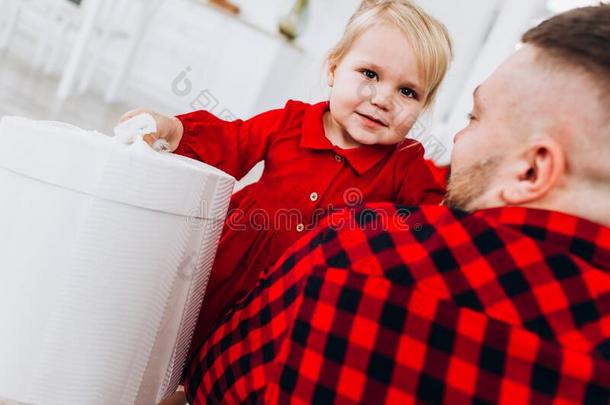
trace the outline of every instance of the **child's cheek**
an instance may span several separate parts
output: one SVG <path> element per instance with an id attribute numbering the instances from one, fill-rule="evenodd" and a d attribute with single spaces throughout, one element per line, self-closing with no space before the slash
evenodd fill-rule
<path id="1" fill-rule="evenodd" d="M 403 104 L 399 106 L 399 111 L 397 112 L 395 124 L 396 126 L 400 126 L 402 130 L 403 129 L 410 130 L 414 126 L 418 119 L 421 113 L 421 108 Z"/>

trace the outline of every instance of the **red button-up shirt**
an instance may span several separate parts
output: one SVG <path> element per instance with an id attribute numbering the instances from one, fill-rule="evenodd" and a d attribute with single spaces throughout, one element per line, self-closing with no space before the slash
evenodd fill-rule
<path id="1" fill-rule="evenodd" d="M 321 228 L 300 239 L 267 274 L 263 275 L 255 288 L 227 314 L 200 350 L 187 375 L 186 390 L 190 404 L 204 403 L 391 404 L 429 403 L 434 404 L 609 404 L 610 384 L 610 228 L 562 213 L 514 207 L 489 209 L 467 214 L 438 206 L 411 208 L 383 204 L 365 208 L 354 208 L 330 215 Z"/>
<path id="2" fill-rule="evenodd" d="M 360 204 L 364 202 L 389 201 L 406 204 L 440 203 L 445 190 L 435 181 L 424 159 L 422 146 L 414 140 L 406 140 L 399 145 L 383 146 L 366 146 L 346 150 L 332 145 L 325 135 L 322 115 L 329 109 L 328 101 L 312 105 L 296 101 L 289 101 L 284 108 L 266 112 L 247 120 L 225 121 L 206 111 L 198 111 L 178 117 L 184 125 L 184 134 L 176 153 L 208 163 L 239 179 L 246 175 L 257 162 L 265 161 L 265 168 L 260 180 L 236 194 L 232 200 L 228 219 L 224 228 L 195 334 L 194 345 L 201 343 L 213 325 L 237 299 L 246 294 L 255 284 L 262 270 L 272 265 L 288 247 L 314 225 L 329 209 Z"/>

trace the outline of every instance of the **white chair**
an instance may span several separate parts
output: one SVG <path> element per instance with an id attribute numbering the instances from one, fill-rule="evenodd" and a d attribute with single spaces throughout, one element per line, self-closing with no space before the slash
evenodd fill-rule
<path id="1" fill-rule="evenodd" d="M 2 30 L 0 33 L 0 50 L 4 51 L 7 49 L 15 31 L 19 15 L 20 9 L 18 5 L 15 1 L 9 0 L 5 0 L 0 3 L 0 7 L 5 11 L 5 17 L 2 21 Z"/>
<path id="2" fill-rule="evenodd" d="M 111 102 L 116 100 L 132 64 L 149 22 L 164 0 L 83 0 L 80 7 L 70 0 L 0 0 L 0 7 L 6 11 L 0 18 L 0 51 L 9 49 L 17 34 L 27 34 L 34 39 L 34 54 L 31 60 L 34 67 L 48 73 L 59 72 L 61 77 L 56 95 L 62 101 L 72 94 L 74 88 L 81 93 L 87 90 L 92 81 L 105 50 L 112 41 L 121 41 L 121 51 L 104 62 L 111 66 L 111 78 L 105 94 L 106 101 Z"/>
<path id="3" fill-rule="evenodd" d="M 84 0 L 83 5 L 83 15 L 82 24 L 77 34 L 75 43 L 70 53 L 67 64 L 62 74 L 60 83 L 57 90 L 57 97 L 61 100 L 65 99 L 71 94 L 74 87 L 78 83 L 78 90 L 82 92 L 86 89 L 91 81 L 99 56 L 105 45 L 117 32 L 122 33 L 125 39 L 124 49 L 120 57 L 115 58 L 115 67 L 110 84 L 107 88 L 105 98 L 108 103 L 116 100 L 120 89 L 129 71 L 149 22 L 164 0 L 141 0 L 137 1 L 121 0 Z M 86 62 L 87 54 L 97 55 L 89 59 L 88 67 L 82 69 Z M 131 13 L 126 12 L 128 7 L 136 7 L 135 12 Z M 124 19 L 125 15 L 131 15 L 131 21 Z"/>
<path id="4" fill-rule="evenodd" d="M 40 67 L 47 55 L 56 53 L 57 49 L 61 44 L 66 30 L 75 24 L 79 14 L 79 7 L 74 3 L 67 0 L 3 0 L 0 5 L 7 12 L 0 31 L 0 51 L 8 50 L 17 33 L 24 33 L 34 38 L 36 50 L 34 60 L 35 66 Z"/>

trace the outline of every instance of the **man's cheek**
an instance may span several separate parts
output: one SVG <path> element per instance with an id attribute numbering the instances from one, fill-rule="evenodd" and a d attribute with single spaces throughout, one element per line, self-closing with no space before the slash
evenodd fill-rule
<path id="1" fill-rule="evenodd" d="M 473 152 L 472 150 L 468 151 L 468 146 L 463 143 L 464 142 L 459 142 L 454 145 L 451 158 L 451 162 L 452 170 L 457 170 L 461 167 L 467 166 L 466 162 L 468 159 L 468 154 Z"/>

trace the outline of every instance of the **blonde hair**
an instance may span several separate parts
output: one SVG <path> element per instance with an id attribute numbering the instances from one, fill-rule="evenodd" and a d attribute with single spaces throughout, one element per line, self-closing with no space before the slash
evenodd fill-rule
<path id="1" fill-rule="evenodd" d="M 349 21 L 342 37 L 336 45 L 328 53 L 327 61 L 328 65 L 338 65 L 343 59 L 357 38 L 368 29 L 381 23 L 391 23 L 402 31 L 413 48 L 416 56 L 426 98 L 425 107 L 429 106 L 433 103 L 440 85 L 449 67 L 452 57 L 452 46 L 449 34 L 445 26 L 408 0 L 364 0 Z"/>

